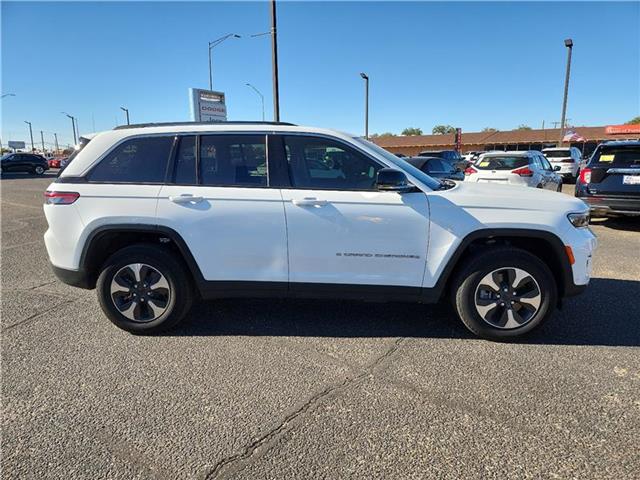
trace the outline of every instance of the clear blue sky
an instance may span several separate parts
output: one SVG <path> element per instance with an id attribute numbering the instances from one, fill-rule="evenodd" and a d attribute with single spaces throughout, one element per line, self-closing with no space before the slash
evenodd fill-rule
<path id="1" fill-rule="evenodd" d="M 361 134 L 363 127 L 363 82 L 358 72 L 367 71 L 371 78 L 370 132 L 398 131 L 412 125 L 429 132 L 435 123 L 451 124 L 473 132 L 488 126 L 507 131 L 523 123 L 539 128 L 544 119 L 547 125 L 560 118 L 566 51 L 562 39 L 572 37 L 575 43 L 568 115 L 574 125 L 597 125 L 625 122 L 640 112 L 640 3 L 479 3 L 279 2 L 279 42 L 282 121 L 330 127 Z M 269 29 L 269 8 L 266 2 L 132 3 L 30 3 L 2 1 L 2 91 L 18 95 L 2 100 L 2 141 L 28 138 L 26 120 L 31 120 L 38 139 L 40 130 L 58 133 L 63 143 L 71 139 L 70 121 L 59 113 L 64 110 L 78 116 L 81 132 L 111 128 L 125 121 L 119 105 L 128 106 L 133 122 L 188 120 L 188 87 L 208 87 L 207 42 L 233 31 L 245 36 Z M 229 120 L 260 119 L 259 98 L 244 84 L 249 81 L 264 92 L 268 119 L 272 112 L 269 36 L 228 40 L 214 50 L 214 88 L 226 92 Z"/>

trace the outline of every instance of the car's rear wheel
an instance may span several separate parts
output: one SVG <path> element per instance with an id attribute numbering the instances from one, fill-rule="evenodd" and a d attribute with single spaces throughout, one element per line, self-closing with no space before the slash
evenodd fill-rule
<path id="1" fill-rule="evenodd" d="M 107 317 L 120 328 L 135 333 L 154 333 L 168 329 L 176 325 L 189 311 L 193 298 L 191 283 L 185 267 L 159 246 L 148 244 L 141 244 L 123 248 L 108 259 L 101 270 L 97 283 L 98 300 Z"/>
<path id="2" fill-rule="evenodd" d="M 34 173 L 38 175 L 42 175 L 43 174 L 45 170 L 42 166 L 39 165 L 35 167 L 33 171 L 34 171 Z"/>
<path id="3" fill-rule="evenodd" d="M 454 305 L 461 319 L 467 328 L 480 337 L 497 340 L 512 338 L 525 334 L 536 328 L 552 315 L 557 299 L 557 288 L 553 275 L 545 263 L 535 256 L 523 250 L 509 247 L 498 247 L 488 249 L 473 257 L 458 273 L 453 281 Z"/>

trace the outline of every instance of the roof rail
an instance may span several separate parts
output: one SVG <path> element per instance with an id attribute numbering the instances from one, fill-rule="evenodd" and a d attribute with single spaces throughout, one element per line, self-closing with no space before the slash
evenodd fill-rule
<path id="1" fill-rule="evenodd" d="M 211 125 L 216 125 L 220 124 L 229 125 L 275 125 L 296 126 L 295 124 L 286 122 L 260 121 L 236 121 L 214 122 L 203 122 L 187 121 L 185 122 L 169 122 L 147 123 L 124 125 L 116 126 L 114 130 L 137 128 L 156 127 L 179 126 Z"/>

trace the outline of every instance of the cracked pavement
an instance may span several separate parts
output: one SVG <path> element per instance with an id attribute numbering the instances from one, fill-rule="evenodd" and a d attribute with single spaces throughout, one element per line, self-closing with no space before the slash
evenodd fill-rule
<path id="1" fill-rule="evenodd" d="M 178 330 L 154 337 L 133 336 L 117 329 L 102 315 L 93 292 L 75 289 L 57 282 L 50 271 L 42 239 L 46 226 L 41 206 L 43 191 L 52 179 L 6 174 L 1 181 L 2 261 L 2 478 L 38 479 L 105 478 L 113 479 L 328 478 L 634 478 L 640 470 L 637 442 L 640 432 L 640 220 L 596 220 L 593 227 L 601 243 L 595 259 L 594 280 L 586 295 L 570 299 L 541 330 L 519 343 L 493 343 L 475 339 L 460 326 L 447 306 L 284 300 L 226 300 L 198 305 Z"/>

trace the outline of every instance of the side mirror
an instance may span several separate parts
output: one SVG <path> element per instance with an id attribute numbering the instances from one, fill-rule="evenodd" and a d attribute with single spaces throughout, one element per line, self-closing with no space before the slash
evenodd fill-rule
<path id="1" fill-rule="evenodd" d="M 561 167 L 559 166 L 554 166 L 553 169 L 553 171 L 560 171 Z"/>
<path id="2" fill-rule="evenodd" d="M 415 187 L 409 183 L 405 173 L 399 170 L 388 168 L 383 168 L 378 171 L 377 176 L 376 186 L 379 191 L 392 191 L 402 193 L 411 192 Z"/>

